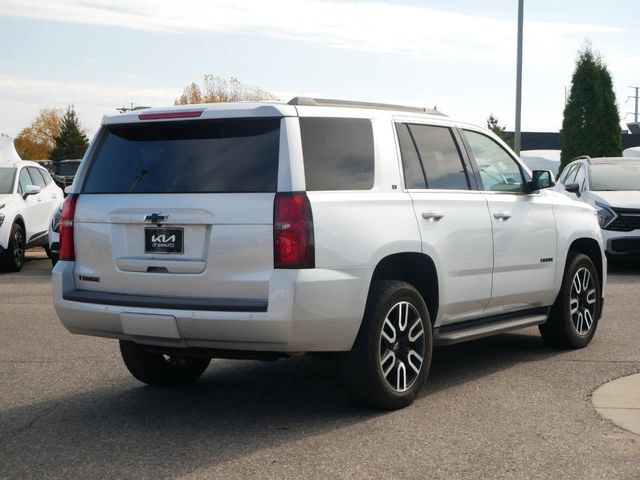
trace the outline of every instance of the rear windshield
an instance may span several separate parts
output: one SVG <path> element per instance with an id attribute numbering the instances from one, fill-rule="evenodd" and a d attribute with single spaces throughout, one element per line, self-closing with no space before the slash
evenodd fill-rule
<path id="1" fill-rule="evenodd" d="M 275 192 L 277 184 L 280 118 L 275 118 L 237 119 L 142 123 L 108 126 L 104 129 L 95 152 L 90 161 L 88 173 L 83 188 L 83 193 L 221 193 L 244 192 Z"/>
<path id="2" fill-rule="evenodd" d="M 13 185 L 15 174 L 15 168 L 0 168 L 0 194 L 5 194 L 12 193 Z"/>

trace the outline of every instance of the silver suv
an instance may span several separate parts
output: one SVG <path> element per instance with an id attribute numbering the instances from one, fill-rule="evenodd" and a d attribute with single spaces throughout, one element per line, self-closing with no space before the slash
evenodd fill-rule
<path id="1" fill-rule="evenodd" d="M 538 324 L 545 341 L 561 347 L 585 347 L 593 337 L 601 314 L 606 272 L 600 229 L 593 209 L 552 190 L 550 172 L 530 172 L 506 146 L 487 130 L 451 119 L 435 111 L 386 105 L 297 98 L 288 103 L 239 103 L 151 109 L 106 117 L 79 170 L 61 216 L 60 259 L 53 272 L 54 305 L 63 324 L 71 332 L 119 339 L 124 362 L 135 378 L 152 385 L 178 385 L 196 381 L 214 357 L 259 358 L 319 352 L 336 352 L 347 387 L 361 401 L 383 408 L 400 408 L 411 403 L 427 379 L 433 344 L 451 344 Z"/>

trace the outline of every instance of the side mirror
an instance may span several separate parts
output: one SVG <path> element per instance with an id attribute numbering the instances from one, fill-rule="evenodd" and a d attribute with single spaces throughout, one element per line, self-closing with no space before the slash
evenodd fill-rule
<path id="1" fill-rule="evenodd" d="M 569 183 L 564 186 L 564 187 L 567 192 L 576 194 L 579 198 L 581 195 L 580 188 L 579 184 L 575 183 Z"/>
<path id="2" fill-rule="evenodd" d="M 41 193 L 41 188 L 40 186 L 32 185 L 27 185 L 25 188 L 23 195 L 23 199 L 27 200 L 26 199 L 27 197 L 31 195 L 36 195 L 40 193 Z"/>
<path id="3" fill-rule="evenodd" d="M 534 170 L 532 173 L 532 181 L 525 184 L 525 192 L 530 193 L 544 189 L 552 187 L 555 185 L 553 175 L 550 171 L 546 170 Z"/>

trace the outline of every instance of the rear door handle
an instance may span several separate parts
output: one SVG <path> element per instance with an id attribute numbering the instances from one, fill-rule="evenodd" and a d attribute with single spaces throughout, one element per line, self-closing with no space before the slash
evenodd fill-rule
<path id="1" fill-rule="evenodd" d="M 426 212 L 422 212 L 422 215 L 423 219 L 433 222 L 438 221 L 445 215 L 442 211 L 424 211 Z"/>
<path id="2" fill-rule="evenodd" d="M 497 219 L 501 221 L 505 221 L 512 217 L 510 212 L 495 212 L 493 215 L 495 219 Z"/>

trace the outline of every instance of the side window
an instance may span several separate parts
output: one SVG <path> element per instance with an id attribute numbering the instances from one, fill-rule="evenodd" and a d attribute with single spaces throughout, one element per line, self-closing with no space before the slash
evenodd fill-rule
<path id="1" fill-rule="evenodd" d="M 465 130 L 465 136 L 473 154 L 478 168 L 484 191 L 494 191 L 515 192 L 520 191 L 524 182 L 524 178 L 521 169 L 517 163 L 500 145 L 490 138 L 480 133 Z"/>
<path id="2" fill-rule="evenodd" d="M 427 189 L 425 173 L 419 159 L 413 139 L 409 130 L 409 125 L 405 124 L 396 124 L 396 128 L 399 142 L 404 174 L 405 187 L 408 189 Z"/>
<path id="3" fill-rule="evenodd" d="M 415 160 L 410 152 L 406 157 L 403 151 L 403 163 L 406 176 L 408 171 L 413 177 L 413 182 L 407 182 L 407 188 L 412 183 L 416 186 L 420 184 L 420 168 L 426 184 L 426 188 L 433 189 L 460 190 L 469 190 L 468 179 L 462 161 L 461 155 L 450 128 L 417 124 L 406 125 L 408 133 L 417 155 L 418 167 L 415 166 Z M 424 188 L 419 185 L 413 188 Z"/>
<path id="4" fill-rule="evenodd" d="M 580 187 L 581 190 L 584 190 L 586 181 L 586 176 L 585 169 L 581 164 L 578 168 L 578 170 L 574 179 L 571 183 L 577 183 Z"/>
<path id="5" fill-rule="evenodd" d="M 46 169 L 38 169 L 38 171 L 42 176 L 44 180 L 46 185 L 49 185 L 52 181 L 52 179 L 49 173 Z"/>
<path id="6" fill-rule="evenodd" d="M 374 183 L 374 153 L 373 134 L 371 121 L 366 119 L 334 118 L 311 118 L 301 117 L 300 122 L 301 136 L 305 171 L 306 187 L 308 191 L 327 190 L 367 190 L 372 188 Z"/>
<path id="7" fill-rule="evenodd" d="M 564 184 L 570 183 L 569 182 L 569 178 L 576 173 L 576 167 L 575 165 L 571 165 L 567 167 L 562 171 L 562 175 L 560 177 L 560 182 Z"/>
<path id="8" fill-rule="evenodd" d="M 19 177 L 19 188 L 18 190 L 20 194 L 23 194 L 25 190 L 27 185 L 31 185 L 34 184 L 34 183 L 30 176 L 27 168 L 23 168 L 20 172 Z"/>
<path id="9" fill-rule="evenodd" d="M 29 167 L 28 169 L 31 177 L 34 182 L 34 185 L 36 185 L 42 188 L 46 187 L 46 183 L 39 169 Z"/>

